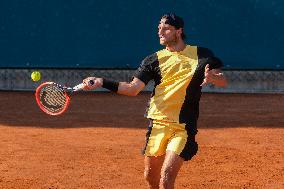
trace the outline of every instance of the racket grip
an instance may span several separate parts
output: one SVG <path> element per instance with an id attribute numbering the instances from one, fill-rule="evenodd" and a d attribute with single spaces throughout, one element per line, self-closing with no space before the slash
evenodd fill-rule
<path id="1" fill-rule="evenodd" d="M 84 90 L 82 89 L 86 86 L 84 85 L 86 84 L 82 83 L 77 85 L 73 88 L 73 92 L 74 91 Z M 90 85 L 93 85 L 94 83 L 93 79 L 92 81 L 91 79 L 89 82 Z"/>
<path id="2" fill-rule="evenodd" d="M 85 85 L 86 84 L 82 83 L 77 85 L 73 88 L 74 91 L 78 91 L 83 89 L 85 86 Z"/>

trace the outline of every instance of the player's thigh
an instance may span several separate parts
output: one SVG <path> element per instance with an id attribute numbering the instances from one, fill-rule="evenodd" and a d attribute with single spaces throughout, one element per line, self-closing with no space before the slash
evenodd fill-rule
<path id="1" fill-rule="evenodd" d="M 152 156 L 145 156 L 144 162 L 145 168 L 144 173 L 145 177 L 147 177 L 151 176 L 151 177 L 155 176 L 160 177 L 161 168 L 162 168 L 165 157 L 165 155 L 161 155 L 163 156 L 156 156 L 158 157 Z"/>
<path id="2" fill-rule="evenodd" d="M 184 161 L 184 159 L 182 158 L 174 152 L 172 151 L 167 151 L 165 157 L 162 167 L 161 172 L 161 177 L 162 175 L 163 179 L 169 180 L 175 180 L 176 176 L 177 176 L 180 169 Z"/>

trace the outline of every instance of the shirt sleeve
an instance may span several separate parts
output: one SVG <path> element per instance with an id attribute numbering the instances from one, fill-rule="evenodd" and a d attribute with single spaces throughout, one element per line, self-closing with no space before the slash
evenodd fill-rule
<path id="1" fill-rule="evenodd" d="M 220 59 L 216 57 L 212 51 L 207 48 L 201 47 L 199 47 L 198 50 L 198 55 L 201 60 L 203 60 L 200 62 L 204 63 L 204 67 L 207 64 L 209 64 L 209 68 L 210 70 L 213 69 L 218 69 L 222 67 L 223 67 L 223 63 Z"/>
<path id="2" fill-rule="evenodd" d="M 146 86 L 150 80 L 154 79 L 154 69 L 153 64 L 157 61 L 156 54 L 154 54 L 147 57 L 143 60 L 141 64 L 135 72 L 133 76 L 134 77 L 135 77 L 142 81 Z"/>
<path id="3" fill-rule="evenodd" d="M 210 70 L 213 69 L 221 69 L 219 68 L 223 67 L 223 65 L 222 61 L 218 58 L 214 56 L 210 57 L 208 57 L 207 62 L 209 64 L 209 68 Z"/>

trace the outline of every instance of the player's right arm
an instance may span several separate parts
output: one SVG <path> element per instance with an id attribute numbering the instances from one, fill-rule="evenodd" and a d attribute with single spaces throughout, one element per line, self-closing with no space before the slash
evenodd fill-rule
<path id="1" fill-rule="evenodd" d="M 152 54 L 152 55 L 148 56 L 144 59 L 139 67 L 135 72 L 133 76 L 133 78 L 131 82 L 118 82 L 102 78 L 90 77 L 87 78 L 83 80 L 83 84 L 84 83 L 86 87 L 85 88 L 86 90 L 90 90 L 95 89 L 101 87 L 105 88 L 113 92 L 124 95 L 131 96 L 136 96 L 141 91 L 142 91 L 149 81 L 152 80 L 157 73 L 156 73 L 158 69 L 154 69 L 158 66 L 158 62 L 156 53 Z M 91 80 L 95 82 L 90 82 Z M 93 83 L 92 85 L 90 84 Z"/>
<path id="2" fill-rule="evenodd" d="M 85 89 L 87 90 L 91 90 L 102 87 L 117 93 L 120 94 L 130 96 L 135 96 L 140 93 L 139 92 L 143 90 L 145 86 L 144 82 L 143 82 L 139 79 L 135 77 L 133 79 L 131 82 L 117 82 L 101 78 L 91 77 L 89 77 L 83 80 L 83 82 L 86 86 Z M 95 82 L 91 85 L 90 82 L 91 80 Z"/>

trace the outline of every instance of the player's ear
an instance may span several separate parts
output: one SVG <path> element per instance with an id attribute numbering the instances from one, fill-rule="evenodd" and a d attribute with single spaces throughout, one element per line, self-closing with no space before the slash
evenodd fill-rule
<path id="1" fill-rule="evenodd" d="M 180 36 L 181 37 L 183 31 L 182 28 L 180 28 L 176 30 L 179 37 Z"/>

